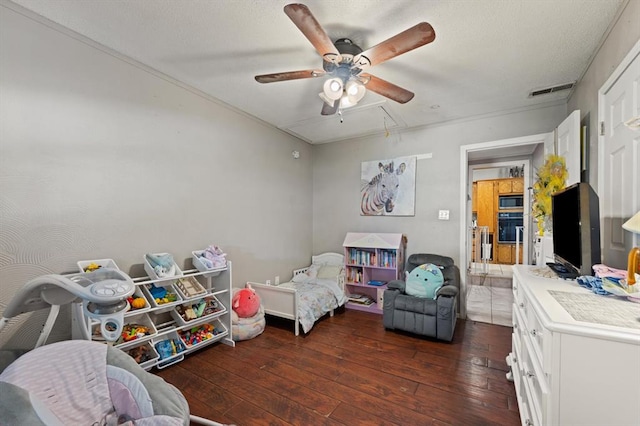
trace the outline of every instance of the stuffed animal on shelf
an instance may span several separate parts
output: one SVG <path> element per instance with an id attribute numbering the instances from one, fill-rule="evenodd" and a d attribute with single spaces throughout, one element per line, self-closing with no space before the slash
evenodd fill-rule
<path id="1" fill-rule="evenodd" d="M 232 308 L 239 318 L 249 318 L 254 316 L 259 310 L 261 303 L 259 296 L 251 286 L 247 283 L 245 288 L 237 291 L 234 295 L 232 301 Z"/>

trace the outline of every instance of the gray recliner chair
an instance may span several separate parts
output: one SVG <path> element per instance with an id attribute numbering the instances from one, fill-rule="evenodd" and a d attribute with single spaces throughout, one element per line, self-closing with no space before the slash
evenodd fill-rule
<path id="1" fill-rule="evenodd" d="M 460 272 L 452 258 L 433 254 L 412 254 L 407 260 L 406 271 L 410 273 L 415 267 L 429 263 L 439 266 L 444 276 L 444 284 L 437 292 L 436 299 L 420 298 L 405 293 L 405 281 L 399 280 L 390 281 L 384 293 L 383 304 L 383 324 L 386 329 L 396 329 L 431 337 L 447 341 L 452 341 L 455 328 L 457 316 L 458 297 L 460 285 Z"/>

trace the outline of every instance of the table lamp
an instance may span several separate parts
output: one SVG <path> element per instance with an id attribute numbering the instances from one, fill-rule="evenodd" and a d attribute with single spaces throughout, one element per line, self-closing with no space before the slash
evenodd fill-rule
<path id="1" fill-rule="evenodd" d="M 627 284 L 629 286 L 636 284 L 636 280 L 635 276 L 640 266 L 640 247 L 633 247 L 630 251 L 628 257 Z M 636 234 L 640 234 L 640 210 L 637 213 L 622 225 L 623 229 L 631 232 Z"/>

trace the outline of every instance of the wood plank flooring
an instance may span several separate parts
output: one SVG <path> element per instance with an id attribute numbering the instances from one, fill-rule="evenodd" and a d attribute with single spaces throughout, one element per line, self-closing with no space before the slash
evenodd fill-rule
<path id="1" fill-rule="evenodd" d="M 219 343 L 189 355 L 183 362 L 155 373 L 180 389 L 188 400 L 192 414 L 229 424 L 248 425 L 520 425 L 514 385 L 504 378 L 508 368 L 504 360 L 511 347 L 511 328 L 459 320 L 453 342 L 448 343 L 384 329 L 380 315 L 342 309 L 332 317 L 323 317 L 306 336 L 293 336 L 293 322 L 269 317 L 264 334 L 254 339 L 237 343 L 235 349 Z"/>

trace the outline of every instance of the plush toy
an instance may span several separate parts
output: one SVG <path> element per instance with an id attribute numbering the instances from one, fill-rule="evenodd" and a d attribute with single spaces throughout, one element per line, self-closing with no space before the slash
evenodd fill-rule
<path id="1" fill-rule="evenodd" d="M 258 312 L 261 303 L 259 295 L 253 290 L 249 284 L 246 284 L 246 288 L 238 290 L 234 295 L 232 301 L 232 307 L 234 312 L 241 318 L 246 318 L 253 317 Z"/>
<path id="2" fill-rule="evenodd" d="M 428 298 L 435 299 L 437 291 L 444 285 L 444 278 L 442 273 L 438 266 L 431 264 L 423 264 L 412 270 L 406 281 L 405 293 L 417 297 Z"/>

